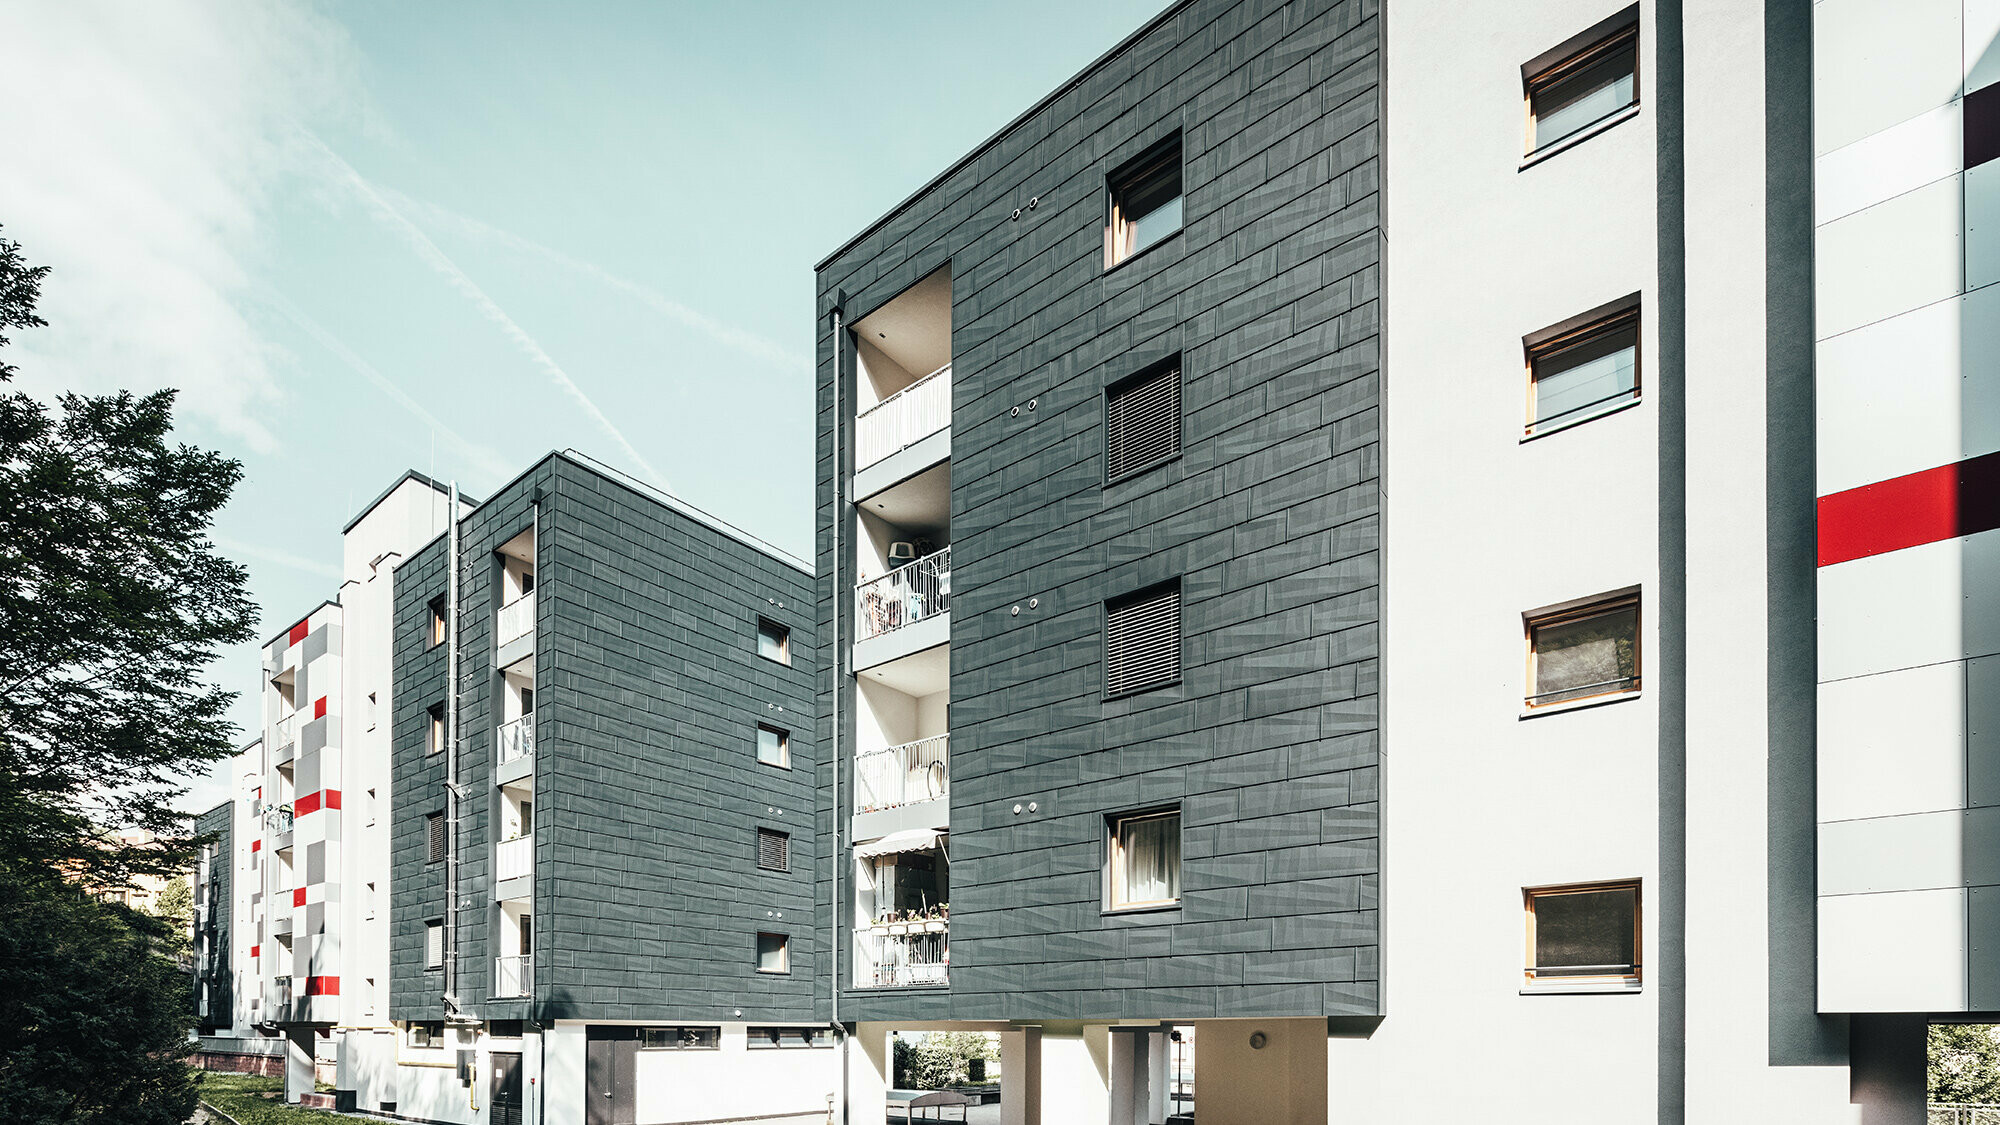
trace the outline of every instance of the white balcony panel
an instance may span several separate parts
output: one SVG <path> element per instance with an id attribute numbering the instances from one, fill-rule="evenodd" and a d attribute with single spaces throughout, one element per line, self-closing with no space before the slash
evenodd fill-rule
<path id="1" fill-rule="evenodd" d="M 1818 1008 L 1823 1013 L 1963 1011 L 1967 1004 L 1966 891 L 1953 889 L 1821 897 L 1818 903 Z"/>
<path id="2" fill-rule="evenodd" d="M 1819 153 L 1829 152 L 1921 114 L 1951 100 L 1959 91 L 1964 58 L 1962 0 L 1900 0 L 1896 4 L 1872 0 L 1822 0 L 1814 6 L 1814 105 L 1815 141 Z"/>
<path id="3" fill-rule="evenodd" d="M 853 647 L 853 670 L 858 672 L 883 665 L 948 643 L 950 636 L 950 613 L 946 612 L 883 635 L 856 642 Z"/>
<path id="4" fill-rule="evenodd" d="M 504 648 L 512 642 L 532 633 L 535 626 L 535 612 L 536 594 L 530 591 L 501 607 L 498 613 L 496 628 L 496 644 Z"/>
<path id="5" fill-rule="evenodd" d="M 951 366 L 948 364 L 856 415 L 854 463 L 858 470 L 880 462 L 891 455 L 949 427 L 952 403 Z"/>
<path id="6" fill-rule="evenodd" d="M 1825 683 L 1818 688 L 1818 820 L 1826 822 L 1963 808 L 1965 797 L 1965 664 L 1949 662 Z"/>
<path id="7" fill-rule="evenodd" d="M 951 434 L 948 428 L 929 436 L 855 473 L 850 496 L 858 503 L 951 458 Z"/>
<path id="8" fill-rule="evenodd" d="M 496 957 L 493 998 L 520 997 L 530 995 L 532 988 L 532 958 L 528 955 Z"/>
<path id="9" fill-rule="evenodd" d="M 1955 178 L 1934 183 L 1820 227 L 1816 239 L 1818 258 L 1816 277 L 1818 332 L 1822 340 L 1957 295 L 1962 289 L 1961 245 L 1963 233 L 1959 182 Z"/>
<path id="10" fill-rule="evenodd" d="M 533 856 L 533 835 L 498 842 L 495 848 L 495 865 L 494 884 L 496 900 L 507 901 L 531 896 L 532 890 Z"/>

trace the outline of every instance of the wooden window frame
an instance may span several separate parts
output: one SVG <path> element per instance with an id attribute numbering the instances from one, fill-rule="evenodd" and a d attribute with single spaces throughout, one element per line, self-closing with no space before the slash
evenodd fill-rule
<path id="1" fill-rule="evenodd" d="M 1132 478 L 1181 459 L 1185 451 L 1185 420 L 1184 407 L 1185 371 L 1181 353 L 1176 353 L 1106 385 L 1101 397 L 1104 422 L 1105 474 L 1104 483 L 1107 487 Z M 1130 389 L 1147 383 L 1164 375 L 1170 375 L 1174 385 L 1174 445 L 1171 453 L 1140 465 L 1126 467 L 1122 472 L 1114 472 L 1112 468 L 1112 403 L 1118 395 Z"/>
<path id="2" fill-rule="evenodd" d="M 1106 817 L 1105 913 L 1118 913 L 1177 909 L 1181 907 L 1184 895 L 1170 899 L 1142 901 L 1123 901 L 1125 850 L 1123 839 L 1125 827 L 1130 824 L 1171 817 L 1179 824 L 1184 823 L 1183 809 L 1179 804 L 1110 815 Z"/>
<path id="3" fill-rule="evenodd" d="M 759 764 L 773 768 L 790 770 L 792 766 L 790 748 L 790 734 L 788 730 L 768 724 L 759 723 L 756 728 L 759 733 L 768 732 L 775 734 L 778 739 L 779 761 L 767 761 L 762 755 L 761 736 L 754 747 L 755 759 Z"/>
<path id="4" fill-rule="evenodd" d="M 1643 688 L 1644 612 L 1640 590 L 1632 589 L 1524 614 L 1523 621 L 1526 656 L 1524 706 L 1528 712 L 1546 712 L 1611 698 L 1638 695 Z M 1539 696 L 1556 692 L 1538 693 L 1533 690 L 1538 684 L 1537 630 L 1577 622 L 1629 608 L 1633 609 L 1633 673 L 1628 684 L 1588 695 L 1537 703 Z M 1621 681 L 1606 681 L 1611 685 Z"/>
<path id="5" fill-rule="evenodd" d="M 756 956 L 757 962 L 756 972 L 767 975 L 790 975 L 792 971 L 789 954 L 789 934 L 772 931 L 758 931 L 757 936 Z M 782 967 L 777 969 L 767 969 L 762 966 L 763 942 L 765 938 L 778 938 L 778 949 Z"/>
<path id="6" fill-rule="evenodd" d="M 757 653 L 760 658 L 788 667 L 793 665 L 790 643 L 791 629 L 787 626 L 760 616 L 758 620 L 758 640 Z M 767 656 L 763 652 L 763 637 L 768 634 L 776 635 L 780 655 L 776 657 Z"/>
<path id="7" fill-rule="evenodd" d="M 1600 417 L 1643 399 L 1643 328 L 1639 304 L 1629 300 L 1620 302 L 1611 311 L 1591 310 L 1582 324 L 1560 326 L 1524 340 L 1523 346 L 1526 387 L 1526 410 L 1523 439 L 1551 434 Z M 1633 338 L 1633 384 L 1630 390 L 1566 411 L 1563 415 L 1545 419 L 1538 418 L 1539 366 L 1574 349 L 1629 330 Z"/>
<path id="8" fill-rule="evenodd" d="M 1643 987 L 1644 911 L 1643 880 L 1635 878 L 1572 884 L 1563 884 L 1522 888 L 1525 932 L 1523 991 L 1546 992 L 1637 991 Z M 1535 905 L 1538 898 L 1629 889 L 1633 895 L 1633 937 L 1632 960 L 1623 972 L 1587 975 L 1570 974 L 1539 976 Z"/>
<path id="9" fill-rule="evenodd" d="M 1580 141 L 1605 124 L 1637 109 L 1642 103 L 1642 57 L 1639 48 L 1639 24 L 1633 17 L 1636 7 L 1609 19 L 1550 52 L 1559 56 L 1545 63 L 1532 63 L 1523 68 L 1523 103 L 1526 158 L 1533 158 Z M 1632 52 L 1633 100 L 1558 138 L 1544 142 L 1538 137 L 1539 116 L 1534 109 L 1537 94 L 1630 45 Z"/>
<path id="10" fill-rule="evenodd" d="M 1140 257 L 1177 236 L 1186 229 L 1185 204 L 1187 192 L 1184 137 L 1179 129 L 1149 146 L 1139 154 L 1125 161 L 1106 175 L 1104 246 L 1104 270 L 1108 272 Z M 1182 226 L 1143 247 L 1119 253 L 1121 224 L 1138 221 L 1125 219 L 1121 201 L 1141 181 L 1170 165 L 1175 168 L 1179 182 L 1177 195 L 1170 197 L 1182 200 L 1183 211 Z"/>

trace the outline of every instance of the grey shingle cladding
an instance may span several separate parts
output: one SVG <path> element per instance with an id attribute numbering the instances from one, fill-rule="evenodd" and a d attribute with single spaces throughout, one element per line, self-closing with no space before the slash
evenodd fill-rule
<path id="1" fill-rule="evenodd" d="M 723 1020 L 736 1010 L 770 1021 L 809 1019 L 817 943 L 812 925 L 813 673 L 816 656 L 809 575 L 559 454 L 541 462 L 474 512 L 463 525 L 461 742 L 469 797 L 461 835 L 461 997 L 485 1018 Z M 493 964 L 492 844 L 486 827 L 495 761 L 492 627 L 499 602 L 491 553 L 530 524 L 537 491 L 541 496 L 536 648 L 535 1000 L 486 1000 Z M 423 817 L 442 807 L 443 756 L 424 753 L 426 710 L 445 697 L 445 649 L 425 646 L 426 608 L 446 587 L 445 541 L 440 537 L 397 570 L 392 917 L 392 1019 L 442 1019 L 440 974 L 423 969 L 424 921 L 443 915 L 443 866 L 424 863 Z M 793 869 L 788 874 L 757 870 L 755 828 L 761 824 L 793 831 Z M 756 931 L 791 932 L 792 976 L 754 973 Z M 780 770 L 755 761 L 755 729 L 760 721 L 790 729 L 794 769 Z M 785 668 L 755 655 L 760 615 L 792 628 L 793 665 Z"/>
<path id="2" fill-rule="evenodd" d="M 833 588 L 832 307 L 840 302 L 850 324 L 945 263 L 953 266 L 952 956 L 948 991 L 841 990 L 842 1020 L 1366 1015 L 1378 1013 L 1379 284 L 1379 15 L 1374 0 L 1196 0 L 1179 8 L 826 263 L 818 276 L 819 617 L 823 636 L 852 587 Z M 1184 907 L 1177 912 L 1107 917 L 1100 912 L 1104 814 L 1174 800 L 1184 805 Z M 1184 680 L 1177 686 L 1112 701 L 1101 697 L 1103 600 L 1178 575 L 1185 586 Z M 1101 268 L 1104 174 L 1178 128 L 1183 133 L 1187 224 L 1179 236 L 1108 274 Z M 1107 488 L 1103 481 L 1102 388 L 1178 351 L 1184 358 L 1185 455 Z M 830 765 L 820 770 L 822 847 L 832 828 Z M 853 738 L 851 686 L 843 689 L 843 742 Z M 818 899 L 827 918 L 833 890 L 822 869 Z M 821 678 L 824 724 L 836 675 Z"/>

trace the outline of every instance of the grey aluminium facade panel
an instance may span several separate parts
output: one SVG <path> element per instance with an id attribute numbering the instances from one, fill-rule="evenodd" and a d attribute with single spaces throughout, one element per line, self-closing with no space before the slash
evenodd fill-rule
<path id="1" fill-rule="evenodd" d="M 854 517 L 834 488 L 852 469 L 853 344 L 833 340 L 833 310 L 850 325 L 943 265 L 952 272 L 951 962 L 947 989 L 855 989 L 843 955 L 839 1019 L 1062 1019 L 1379 1015 L 1380 239 L 1380 15 L 1373 0 L 1196 0 L 1178 6 L 821 266 L 818 281 L 818 611 L 831 654 L 853 635 L 833 611 L 852 604 Z M 1177 685 L 1114 700 L 1103 695 L 1102 610 L 1105 600 L 1177 577 L 1183 589 L 1182 679 Z M 1102 910 L 1107 815 L 1177 803 L 1183 812 L 1183 899 L 1178 911 L 1113 915 Z M 1176 131 L 1182 137 L 1185 217 L 1182 233 L 1110 271 L 1103 267 L 1106 174 Z M 1163 466 L 1105 483 L 1103 388 L 1176 354 L 1183 365 L 1183 455 Z M 853 679 L 835 666 L 822 673 L 824 737 L 853 746 Z M 843 936 L 852 922 L 852 875 L 844 861 L 822 871 L 819 906 Z M 846 753 L 822 770 L 822 837 L 835 848 L 832 791 L 853 792 Z"/>
<path id="2" fill-rule="evenodd" d="M 569 456 L 552 455 L 470 514 L 462 524 L 460 743 L 467 802 L 454 844 L 465 861 L 460 880 L 460 998 L 485 1018 L 582 1019 L 807 1020 L 817 959 L 811 895 L 814 634 L 809 573 Z M 500 604 L 496 548 L 532 525 L 537 528 L 534 787 L 533 994 L 529 1000 L 488 999 L 498 913 L 490 877 L 497 692 L 492 626 Z M 392 1019 L 442 1019 L 439 973 L 423 968 L 424 922 L 443 913 L 443 866 L 425 863 L 422 816 L 442 808 L 443 757 L 423 751 L 428 708 L 444 698 L 444 647 L 425 647 L 426 607 L 446 588 L 445 542 L 442 537 L 404 563 L 397 576 L 395 892 Z M 792 831 L 795 855 L 790 873 L 757 870 L 756 828 Z M 756 973 L 756 934 L 762 930 L 791 936 L 791 974 Z M 759 722 L 790 730 L 793 769 L 777 769 L 755 760 Z M 792 629 L 790 667 L 757 656 L 759 619 L 771 619 Z"/>
<path id="3" fill-rule="evenodd" d="M 215 837 L 207 882 L 192 886 L 194 901 L 205 906 L 197 941 L 196 998 L 199 1003 L 203 984 L 207 985 L 208 1001 L 206 1009 L 197 1008 L 201 1029 L 207 1032 L 232 1025 L 234 972 L 231 931 L 234 903 L 232 888 L 235 859 L 234 820 L 235 802 L 226 801 L 197 817 L 194 824 L 196 835 Z"/>

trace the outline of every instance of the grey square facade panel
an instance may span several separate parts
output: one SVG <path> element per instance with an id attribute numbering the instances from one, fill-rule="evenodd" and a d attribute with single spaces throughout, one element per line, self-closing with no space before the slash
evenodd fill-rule
<path id="1" fill-rule="evenodd" d="M 834 462 L 834 380 L 851 415 L 853 369 L 834 372 L 833 307 L 851 324 L 944 264 L 952 268 L 952 950 L 947 990 L 841 990 L 842 1020 L 1377 1015 L 1379 1000 L 1380 173 L 1379 6 L 1359 0 L 1198 0 L 1179 6 L 824 264 L 819 272 L 819 565 L 822 632 L 853 590 L 833 583 L 835 518 L 852 545 L 852 513 L 835 511 L 834 473 L 851 469 L 851 440 Z M 1103 698 L 1103 602 L 1175 577 L 1183 584 L 1182 681 L 1123 699 Z M 1183 142 L 1185 217 L 1182 233 L 1108 272 L 1102 267 L 1106 173 L 1178 129 Z M 1178 911 L 1118 916 L 1103 911 L 1106 816 L 1171 803 L 1183 809 L 1183 898 Z M 1178 353 L 1183 369 L 1184 452 L 1178 460 L 1106 485 L 1102 401 L 1105 387 Z M 854 740 L 852 679 L 824 675 L 828 715 L 837 688 L 843 746 Z M 841 879 L 837 934 L 852 924 L 851 878 Z M 824 835 L 834 826 L 832 768 L 822 771 Z M 832 867 L 820 879 L 821 912 L 835 919 Z"/>

